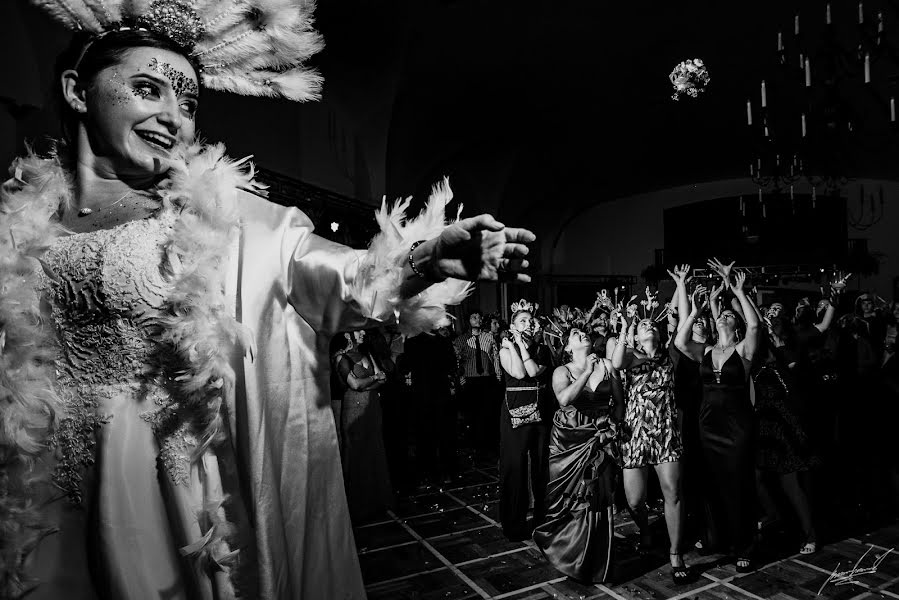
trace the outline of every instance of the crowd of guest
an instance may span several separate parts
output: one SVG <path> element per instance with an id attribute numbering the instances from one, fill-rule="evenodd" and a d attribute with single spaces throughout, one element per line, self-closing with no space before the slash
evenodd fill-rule
<path id="1" fill-rule="evenodd" d="M 496 316 L 473 311 L 463 332 L 450 325 L 406 340 L 382 331 L 349 332 L 333 346 L 333 394 L 348 501 L 355 522 L 393 505 L 394 489 L 449 482 L 459 469 L 463 449 L 497 458 L 501 525 L 508 540 L 532 539 L 558 571 L 584 582 L 605 582 L 613 571 L 613 513 L 627 509 L 639 530 L 638 552 L 650 553 L 654 541 L 646 502 L 652 498 L 662 503 L 673 582 L 693 580 L 683 553 L 693 549 L 730 555 L 741 573 L 758 567 L 760 542 L 776 534 L 792 540 L 791 552 L 816 553 L 827 525 L 853 516 L 873 519 L 891 514 L 899 497 L 899 474 L 888 443 L 899 409 L 899 362 L 896 358 L 899 301 L 888 304 L 874 293 L 847 293 L 847 277 L 838 274 L 817 294 L 788 305 L 786 293 L 763 304 L 746 271 L 710 259 L 706 277 L 694 277 L 688 264 L 671 269 L 674 296 L 664 305 L 651 290 L 622 302 L 602 290 L 587 311 L 564 306 L 544 312 L 524 299 L 511 305 L 509 324 Z"/>

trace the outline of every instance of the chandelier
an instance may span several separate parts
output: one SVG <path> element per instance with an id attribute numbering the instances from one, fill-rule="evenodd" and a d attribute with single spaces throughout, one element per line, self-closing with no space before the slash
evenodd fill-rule
<path id="1" fill-rule="evenodd" d="M 812 15 L 795 13 L 791 23 L 777 33 L 776 43 L 772 40 L 771 68 L 767 69 L 756 93 L 746 101 L 746 121 L 752 136 L 752 152 L 748 174 L 758 187 L 760 202 L 765 194 L 783 196 L 811 192 L 812 204 L 817 193 L 839 195 L 846 184 L 856 176 L 865 152 L 876 154 L 893 147 L 896 121 L 896 74 L 899 70 L 899 48 L 887 39 L 887 21 L 899 18 L 896 4 L 888 0 L 876 5 L 871 1 L 855 3 L 824 3 L 820 12 Z"/>

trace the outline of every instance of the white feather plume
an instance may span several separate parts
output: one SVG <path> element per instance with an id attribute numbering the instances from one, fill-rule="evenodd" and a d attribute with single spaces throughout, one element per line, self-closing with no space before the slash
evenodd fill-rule
<path id="1" fill-rule="evenodd" d="M 458 218 L 448 222 L 445 215 L 445 208 L 453 196 L 447 178 L 435 185 L 424 210 L 415 218 L 407 220 L 406 213 L 412 198 L 396 202 L 390 210 L 385 200 L 375 216 L 381 230 L 372 241 L 359 269 L 353 288 L 355 297 L 362 305 L 370 308 L 380 299 L 391 305 L 397 318 L 399 329 L 404 335 L 411 336 L 449 323 L 445 306 L 459 304 L 470 292 L 473 286 L 471 282 L 455 279 L 449 279 L 431 286 L 413 298 L 402 298 L 400 293 L 403 281 L 403 272 L 411 244 L 419 240 L 428 240 L 439 236 L 444 229 Z"/>
<path id="2" fill-rule="evenodd" d="M 315 3 L 311 0 L 193 0 L 186 3 L 204 25 L 204 30 L 189 54 L 202 65 L 201 82 L 205 87 L 247 95 L 282 97 L 296 101 L 319 100 L 322 78 L 318 73 L 303 63 L 323 48 L 322 36 L 313 28 Z M 71 29 L 88 31 L 98 35 L 108 33 L 123 24 L 129 25 L 148 13 L 153 3 L 177 0 L 30 0 L 36 5 Z"/>

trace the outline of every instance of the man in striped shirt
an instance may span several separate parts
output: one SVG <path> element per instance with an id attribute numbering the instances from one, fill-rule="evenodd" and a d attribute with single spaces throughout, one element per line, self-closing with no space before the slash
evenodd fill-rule
<path id="1" fill-rule="evenodd" d="M 498 426 L 501 395 L 500 383 L 502 374 L 499 364 L 499 354 L 493 335 L 488 331 L 482 331 L 483 316 L 480 311 L 476 310 L 469 315 L 470 330 L 458 336 L 454 343 L 459 363 L 460 375 L 464 381 L 460 409 L 466 427 L 470 434 L 472 443 L 477 450 L 495 451 L 498 445 Z"/>

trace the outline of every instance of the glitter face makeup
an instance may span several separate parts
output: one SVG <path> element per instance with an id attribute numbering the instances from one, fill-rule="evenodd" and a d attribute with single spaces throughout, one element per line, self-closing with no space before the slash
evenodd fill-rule
<path id="1" fill-rule="evenodd" d="M 112 77 L 109 79 L 110 87 L 110 100 L 116 105 L 121 105 L 131 101 L 133 96 L 129 92 L 135 92 L 122 80 L 118 70 L 114 70 Z"/>
<path id="2" fill-rule="evenodd" d="M 168 63 L 160 62 L 155 58 L 152 58 L 149 64 L 149 68 L 168 79 L 176 96 L 180 96 L 185 93 L 198 95 L 199 91 L 198 86 L 194 79 L 188 76 Z"/>
<path id="3" fill-rule="evenodd" d="M 87 110 L 79 125 L 87 129 L 90 151 L 107 164 L 107 168 L 122 176 L 145 177 L 155 176 L 166 168 L 160 159 L 168 158 L 177 146 L 189 142 L 195 135 L 195 115 L 198 101 L 190 92 L 198 89 L 189 60 L 177 53 L 149 47 L 137 47 L 122 56 L 118 63 L 100 71 L 85 91 L 84 99 Z"/>

